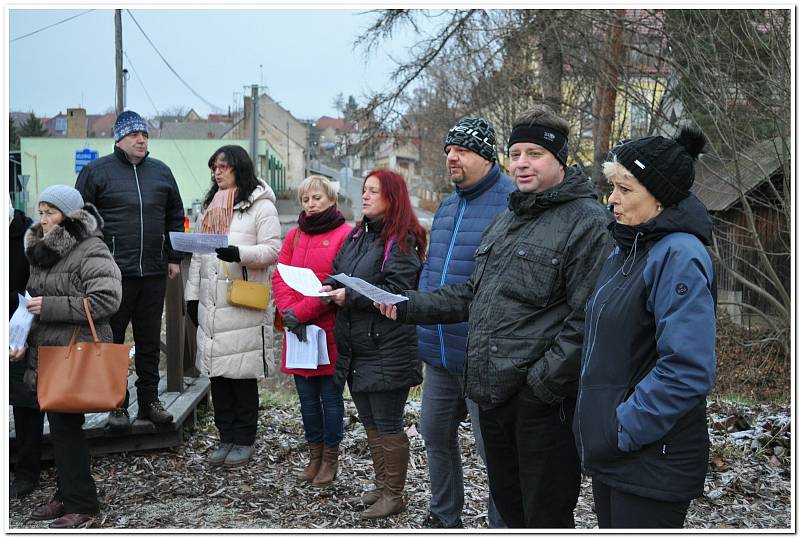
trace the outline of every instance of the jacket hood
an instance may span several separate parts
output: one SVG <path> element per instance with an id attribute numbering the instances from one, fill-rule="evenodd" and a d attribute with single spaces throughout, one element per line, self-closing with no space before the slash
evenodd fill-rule
<path id="1" fill-rule="evenodd" d="M 103 220 L 95 206 L 87 203 L 83 208 L 68 214 L 60 224 L 53 227 L 49 232 L 45 234 L 40 223 L 33 224 L 27 231 L 24 238 L 25 255 L 31 265 L 41 267 L 51 267 L 68 254 L 80 243 L 90 237 L 102 237 L 102 231 Z"/>
<path id="2" fill-rule="evenodd" d="M 232 209 L 237 210 L 245 211 L 257 200 L 264 198 L 276 205 L 277 200 L 276 196 L 270 186 L 260 178 L 258 180 L 258 184 L 249 196 L 247 200 L 236 203 Z"/>
<path id="3" fill-rule="evenodd" d="M 582 170 L 574 166 L 567 169 L 564 180 L 560 183 L 542 192 L 526 193 L 516 190 L 509 194 L 509 209 L 519 217 L 531 218 L 552 207 L 578 199 L 585 198 L 597 199 L 597 195 L 593 184 Z"/>
<path id="4" fill-rule="evenodd" d="M 693 193 L 676 205 L 667 207 L 655 218 L 636 226 L 627 226 L 613 222 L 608 226 L 617 242 L 623 248 L 628 250 L 638 234 L 640 239 L 647 243 L 655 242 L 671 233 L 682 232 L 694 235 L 705 245 L 711 245 L 713 226 L 710 214 L 704 205 Z"/>
<path id="5" fill-rule="evenodd" d="M 9 225 L 9 239 L 22 237 L 33 221 L 25 215 L 22 211 L 14 210 L 12 219 Z"/>

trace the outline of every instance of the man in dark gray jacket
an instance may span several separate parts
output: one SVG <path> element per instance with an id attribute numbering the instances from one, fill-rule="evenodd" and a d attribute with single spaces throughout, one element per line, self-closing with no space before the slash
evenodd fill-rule
<path id="1" fill-rule="evenodd" d="M 117 118 L 113 129 L 115 142 L 114 153 L 90 162 L 79 174 L 75 187 L 86 201 L 96 206 L 105 222 L 104 239 L 122 273 L 123 296 L 120 308 L 110 321 L 116 343 L 123 343 L 128 324 L 132 322 L 135 347 L 136 384 L 138 403 L 138 418 L 148 419 L 155 423 L 169 423 L 174 419 L 158 399 L 161 318 L 163 311 L 167 274 L 171 280 L 180 273 L 180 257 L 171 250 L 169 231 L 183 231 L 184 209 L 177 185 L 170 169 L 164 163 L 149 156 L 147 125 L 143 118 L 133 111 L 124 111 Z M 115 429 L 127 429 L 130 425 L 128 410 L 129 393 L 121 408 L 110 413 L 109 426 Z"/>
<path id="2" fill-rule="evenodd" d="M 464 378 L 466 396 L 480 405 L 480 424 L 484 439 L 491 494 L 508 528 L 574 528 L 574 514 L 580 483 L 580 466 L 571 429 L 584 331 L 584 306 L 611 245 L 607 227 L 612 217 L 598 201 L 592 184 L 578 168 L 567 168 L 569 124 L 545 106 L 535 106 L 514 120 L 508 146 L 511 174 L 518 189 L 509 196 L 509 210 L 499 215 L 483 234 L 475 256 L 475 267 L 469 281 L 428 292 L 405 292 L 409 300 L 394 306 L 380 305 L 382 313 L 409 323 L 451 323 L 469 320 L 469 329 Z"/>

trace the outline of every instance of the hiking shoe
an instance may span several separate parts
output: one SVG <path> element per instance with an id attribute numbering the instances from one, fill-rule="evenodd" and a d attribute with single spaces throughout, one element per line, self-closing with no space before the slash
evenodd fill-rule
<path id="1" fill-rule="evenodd" d="M 65 508 L 63 502 L 53 499 L 46 504 L 37 507 L 31 512 L 30 519 L 33 520 L 40 521 L 58 518 L 65 514 Z"/>
<path id="2" fill-rule="evenodd" d="M 140 406 L 137 418 L 148 420 L 156 424 L 162 424 L 171 423 L 173 420 L 173 415 L 167 411 L 159 400 Z"/>
<path id="3" fill-rule="evenodd" d="M 440 518 L 429 512 L 422 524 L 423 528 L 443 529 L 450 528 L 463 528 L 463 521 L 459 518 L 455 524 L 451 526 L 447 526 Z"/>
<path id="4" fill-rule="evenodd" d="M 220 465 L 225 462 L 226 458 L 230 452 L 233 447 L 233 443 L 220 443 L 216 449 L 208 456 L 207 461 L 212 465 Z"/>
<path id="5" fill-rule="evenodd" d="M 50 523 L 48 528 L 61 529 L 88 528 L 94 520 L 93 515 L 89 514 L 69 513 L 71 514 L 66 514 Z"/>
<path id="6" fill-rule="evenodd" d="M 254 451 L 254 445 L 236 445 L 234 444 L 224 461 L 224 464 L 229 467 L 239 466 L 248 463 Z"/>
<path id="7" fill-rule="evenodd" d="M 130 428 L 130 419 L 128 410 L 125 408 L 119 408 L 109 412 L 108 423 L 108 427 L 114 430 L 126 430 Z"/>

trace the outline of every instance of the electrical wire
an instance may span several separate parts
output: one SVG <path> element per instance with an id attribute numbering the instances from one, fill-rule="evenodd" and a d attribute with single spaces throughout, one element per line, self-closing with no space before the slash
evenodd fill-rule
<path id="1" fill-rule="evenodd" d="M 223 109 L 215 105 L 204 98 L 187 83 L 168 62 L 152 41 L 132 14 L 130 10 L 125 10 L 139 29 L 145 38 L 165 64 L 180 81 L 200 100 L 211 108 L 214 112 L 222 112 Z"/>
<path id="2" fill-rule="evenodd" d="M 145 94 L 156 112 L 156 114 L 160 116 L 161 114 L 150 95 L 136 69 L 126 51 L 122 51 L 128 63 L 141 86 Z M 174 145 L 196 185 L 203 191 L 204 189 L 200 182 L 193 172 L 191 167 L 176 141 L 175 139 L 171 139 Z"/>
<path id="3" fill-rule="evenodd" d="M 78 14 L 74 15 L 62 20 L 44 27 L 14 38 L 9 40 L 9 43 L 17 41 L 58 25 L 93 11 L 96 11 L 93 9 L 89 9 Z"/>

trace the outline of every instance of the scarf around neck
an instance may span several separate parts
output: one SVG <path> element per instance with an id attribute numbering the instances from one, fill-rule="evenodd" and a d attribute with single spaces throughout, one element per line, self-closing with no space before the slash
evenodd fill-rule
<path id="1" fill-rule="evenodd" d="M 320 234 L 336 228 L 345 222 L 345 218 L 336 206 L 332 206 L 324 211 L 307 217 L 305 210 L 301 212 L 298 219 L 298 224 L 301 231 L 311 235 Z"/>

